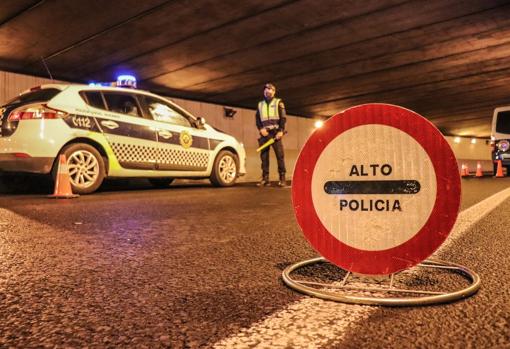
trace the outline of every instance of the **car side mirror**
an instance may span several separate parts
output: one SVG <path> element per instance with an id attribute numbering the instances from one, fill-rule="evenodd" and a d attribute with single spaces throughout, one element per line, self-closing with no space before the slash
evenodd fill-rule
<path id="1" fill-rule="evenodd" d="M 199 127 L 203 127 L 206 123 L 206 122 L 205 118 L 201 117 L 198 117 L 197 120 L 197 124 Z"/>

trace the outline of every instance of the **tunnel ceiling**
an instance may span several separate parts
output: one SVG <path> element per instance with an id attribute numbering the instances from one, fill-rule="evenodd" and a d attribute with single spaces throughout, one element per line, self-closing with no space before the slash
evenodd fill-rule
<path id="1" fill-rule="evenodd" d="M 326 117 L 352 106 L 370 102 L 392 103 L 409 108 L 428 118 L 446 134 L 484 137 L 489 135 L 493 108 L 510 103 L 510 0 L 425 0 L 421 1 L 381 0 L 294 1 L 284 0 L 196 0 L 192 1 L 132 0 L 105 1 L 101 0 L 74 1 L 60 0 L 2 0 L 0 4 L 0 70 L 48 77 L 43 60 L 54 78 L 76 82 L 112 81 L 118 73 L 131 72 L 137 76 L 140 87 L 170 96 L 254 109 L 261 96 L 264 82 L 271 81 L 277 85 L 280 97 L 284 98 L 289 113 L 309 117 Z"/>

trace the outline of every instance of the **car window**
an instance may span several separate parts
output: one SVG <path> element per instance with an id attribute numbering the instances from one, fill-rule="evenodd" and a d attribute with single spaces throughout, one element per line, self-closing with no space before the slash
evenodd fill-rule
<path id="1" fill-rule="evenodd" d="M 149 113 L 154 120 L 187 127 L 190 127 L 191 125 L 188 119 L 182 114 L 176 110 L 170 105 L 161 100 L 154 98 L 146 96 L 145 101 Z"/>
<path id="2" fill-rule="evenodd" d="M 53 88 L 48 88 L 44 89 L 40 89 L 20 95 L 9 101 L 6 105 L 21 104 L 26 104 L 40 102 L 47 102 L 61 92 L 61 90 Z"/>
<path id="3" fill-rule="evenodd" d="M 100 92 L 98 91 L 85 91 L 81 93 L 85 100 L 87 104 L 93 107 L 101 109 L 106 109 L 105 104 L 104 106 L 104 101 Z"/>
<path id="4" fill-rule="evenodd" d="M 131 95 L 124 93 L 117 93 L 103 92 L 104 97 L 107 104 L 107 109 L 113 112 L 121 113 L 132 116 L 141 117 L 142 115 L 139 109 L 136 99 Z"/>

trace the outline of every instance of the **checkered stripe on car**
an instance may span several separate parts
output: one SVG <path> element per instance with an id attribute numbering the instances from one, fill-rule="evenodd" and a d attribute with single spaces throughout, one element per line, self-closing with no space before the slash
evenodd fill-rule
<path id="1" fill-rule="evenodd" d="M 201 152 L 189 150 L 184 150 L 170 149 L 161 149 L 160 155 L 158 159 L 159 162 L 165 164 L 172 164 L 188 166 L 193 167 L 207 167 L 209 158 L 208 154 L 205 152 Z"/>
<path id="2" fill-rule="evenodd" d="M 154 147 L 139 145 L 116 143 L 112 143 L 112 148 L 115 155 L 120 163 L 138 163 L 157 162 L 163 164 L 184 166 L 194 168 L 207 168 L 209 158 L 208 153 L 189 150 L 168 149 L 158 149 Z"/>
<path id="3" fill-rule="evenodd" d="M 111 143 L 113 151 L 119 162 L 137 162 L 141 163 L 148 162 L 155 162 L 158 157 L 158 148 L 153 147 L 138 145 L 118 143 Z"/>

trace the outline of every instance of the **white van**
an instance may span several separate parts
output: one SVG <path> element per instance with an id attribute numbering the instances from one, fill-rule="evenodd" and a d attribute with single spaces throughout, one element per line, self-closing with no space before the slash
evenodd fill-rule
<path id="1" fill-rule="evenodd" d="M 496 174 L 497 165 L 497 161 L 501 160 L 503 166 L 505 166 L 507 170 L 507 176 L 510 172 L 510 106 L 495 108 L 493 116 L 491 133 L 492 159 L 494 163 L 494 174 Z"/>

